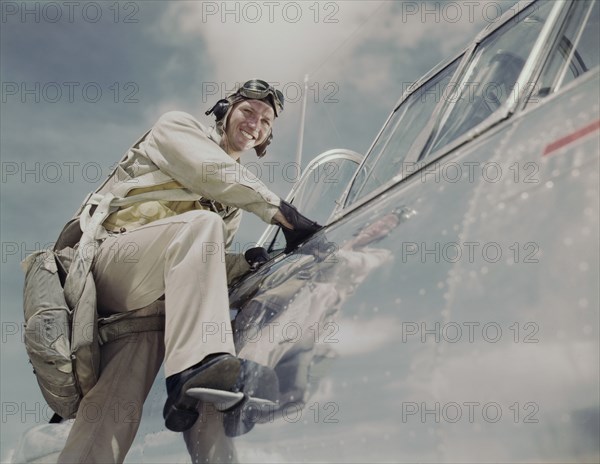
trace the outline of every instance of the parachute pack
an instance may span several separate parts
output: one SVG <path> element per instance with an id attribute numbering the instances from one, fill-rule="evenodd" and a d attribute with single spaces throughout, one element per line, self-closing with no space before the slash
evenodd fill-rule
<path id="1" fill-rule="evenodd" d="M 200 196 L 186 189 L 155 190 L 129 195 L 134 188 L 145 188 L 163 184 L 171 178 L 158 170 L 135 177 L 128 175 L 118 166 L 104 183 L 87 197 L 77 213 L 64 227 L 53 250 L 42 250 L 28 256 L 22 263 L 26 276 L 23 297 L 25 325 L 24 344 L 44 398 L 57 415 L 51 421 L 75 417 L 81 399 L 96 383 L 100 374 L 100 345 L 122 336 L 136 332 L 164 330 L 164 300 L 152 304 L 162 305 L 162 316 L 136 317 L 136 310 L 99 319 L 97 311 L 96 289 L 91 269 L 92 263 L 101 242 L 109 234 L 102 225 L 107 216 L 122 207 L 138 202 L 155 200 L 174 201 L 198 200 Z"/>

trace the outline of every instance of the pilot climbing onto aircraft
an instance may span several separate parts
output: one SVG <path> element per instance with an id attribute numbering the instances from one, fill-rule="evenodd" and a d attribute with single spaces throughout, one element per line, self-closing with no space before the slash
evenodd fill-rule
<path id="1" fill-rule="evenodd" d="M 140 316 L 154 315 L 153 303 L 164 298 L 165 316 L 164 347 L 161 332 L 141 331 L 102 346 L 101 373 L 98 382 L 81 401 L 74 424 L 58 462 L 122 462 L 137 432 L 142 406 L 164 357 L 167 394 L 163 414 L 167 429 L 180 432 L 190 429 L 198 418 L 199 401 L 185 394 L 189 388 L 200 387 L 236 392 L 266 398 L 277 393 L 277 377 L 272 369 L 236 356 L 231 329 L 227 287 L 228 281 L 267 259 L 265 249 L 251 249 L 243 256 L 226 254 L 240 222 L 241 210 L 252 212 L 267 223 L 277 223 L 283 227 L 288 249 L 292 249 L 320 227 L 273 193 L 238 161 L 242 153 L 253 148 L 259 157 L 263 156 L 272 138 L 272 124 L 283 109 L 283 94 L 262 80 L 251 80 L 206 112 L 216 116 L 216 127 L 208 129 L 186 112 L 165 113 L 146 135 L 132 146 L 116 170 L 96 194 L 129 199 L 140 194 L 139 201 L 110 209 L 101 223 L 106 232 L 90 266 L 97 290 L 98 314 L 108 316 L 138 311 Z M 208 325 L 219 328 L 218 333 L 206 331 Z"/>

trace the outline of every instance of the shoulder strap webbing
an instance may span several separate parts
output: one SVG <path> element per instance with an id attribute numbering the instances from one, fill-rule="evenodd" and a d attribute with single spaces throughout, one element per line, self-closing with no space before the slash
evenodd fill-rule
<path id="1" fill-rule="evenodd" d="M 200 199 L 201 195 L 193 193 L 186 189 L 177 189 L 161 190 L 146 192 L 122 198 L 113 198 L 110 202 L 110 209 L 100 223 L 101 225 L 108 215 L 116 208 L 130 205 L 135 203 L 147 201 L 195 201 Z M 91 217 L 90 213 L 92 206 L 99 206 L 103 201 L 106 195 L 96 194 L 91 195 L 80 217 L 80 226 L 82 231 L 85 231 L 98 211 L 98 207 Z M 95 232 L 95 238 L 100 239 L 105 238 L 107 234 L 104 228 L 96 227 Z"/>

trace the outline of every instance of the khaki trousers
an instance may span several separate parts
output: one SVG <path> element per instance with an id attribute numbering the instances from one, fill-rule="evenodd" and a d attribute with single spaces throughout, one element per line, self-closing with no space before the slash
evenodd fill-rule
<path id="1" fill-rule="evenodd" d="M 206 355 L 219 352 L 235 354 L 230 320 L 224 245 L 225 227 L 223 220 L 216 213 L 199 210 L 186 213 L 156 221 L 133 231 L 107 238 L 101 246 L 92 269 L 97 288 L 99 313 L 105 315 L 138 309 L 148 305 L 164 295 L 165 299 L 165 377 L 171 376 L 201 361 Z"/>
<path id="2" fill-rule="evenodd" d="M 142 408 L 164 357 L 166 377 L 182 371 L 200 361 L 208 354 L 220 352 L 235 354 L 230 322 L 224 247 L 224 223 L 218 214 L 207 211 L 193 211 L 160 220 L 135 230 L 107 238 L 101 246 L 92 269 L 97 288 L 99 314 L 106 315 L 140 309 L 165 295 L 165 332 L 149 332 L 127 335 L 103 346 L 101 350 L 101 374 L 98 383 L 83 399 L 65 446 L 59 458 L 58 463 L 103 463 L 122 462 L 135 437 L 142 414 Z M 230 440 L 225 437 L 219 418 L 213 412 L 183 435 L 189 452 L 195 462 L 210 456 L 217 459 L 236 460 Z M 144 308 L 139 315 L 147 315 Z"/>
<path id="3" fill-rule="evenodd" d="M 82 400 L 65 446 L 58 459 L 58 463 L 72 464 L 87 463 L 122 463 L 137 433 L 142 413 L 142 407 L 162 363 L 164 353 L 163 332 L 146 332 L 122 337 L 101 347 L 101 374 L 98 382 Z"/>
<path id="4" fill-rule="evenodd" d="M 98 463 L 122 463 L 134 440 L 141 421 L 143 405 L 159 370 L 164 356 L 163 332 L 146 332 L 122 337 L 101 347 L 101 375 L 97 384 L 82 400 L 77 415 L 66 442 L 57 462 L 63 464 Z M 233 440 L 225 435 L 221 415 L 210 405 L 205 405 L 201 412 L 201 416 L 191 429 L 182 434 L 193 463 L 230 463 L 238 462 Z"/>

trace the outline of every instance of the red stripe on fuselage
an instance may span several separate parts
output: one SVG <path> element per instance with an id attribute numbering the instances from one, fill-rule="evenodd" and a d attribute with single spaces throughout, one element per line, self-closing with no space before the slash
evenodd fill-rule
<path id="1" fill-rule="evenodd" d="M 600 119 L 572 133 L 553 142 L 545 147 L 543 154 L 545 156 L 573 142 L 578 139 L 599 129 L 600 129 Z"/>

